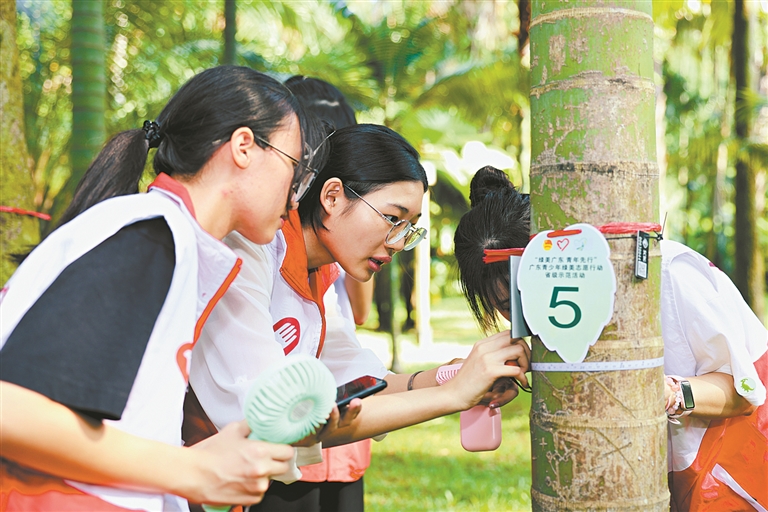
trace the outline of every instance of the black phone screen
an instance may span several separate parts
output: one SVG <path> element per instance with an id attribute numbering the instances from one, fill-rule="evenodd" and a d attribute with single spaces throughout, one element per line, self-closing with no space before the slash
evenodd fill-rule
<path id="1" fill-rule="evenodd" d="M 362 376 L 337 388 L 336 404 L 340 407 L 346 406 L 354 398 L 363 398 L 379 391 L 385 388 L 387 384 L 384 380 L 371 376 Z"/>

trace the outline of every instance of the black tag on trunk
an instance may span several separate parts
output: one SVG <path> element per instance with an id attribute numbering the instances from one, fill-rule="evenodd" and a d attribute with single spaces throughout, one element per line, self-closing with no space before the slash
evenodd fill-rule
<path id="1" fill-rule="evenodd" d="M 639 230 L 637 233 L 637 238 L 636 253 L 634 274 L 637 279 L 647 279 L 648 275 L 649 244 L 650 234 Z"/>

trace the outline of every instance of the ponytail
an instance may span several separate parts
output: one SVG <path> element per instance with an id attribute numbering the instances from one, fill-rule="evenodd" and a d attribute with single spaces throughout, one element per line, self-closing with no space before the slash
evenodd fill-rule
<path id="1" fill-rule="evenodd" d="M 119 133 L 109 141 L 91 164 L 76 188 L 73 199 L 59 220 L 58 226 L 65 224 L 92 206 L 106 199 L 117 196 L 139 193 L 138 186 L 145 167 L 148 149 L 148 144 L 145 132 L 140 128 Z"/>

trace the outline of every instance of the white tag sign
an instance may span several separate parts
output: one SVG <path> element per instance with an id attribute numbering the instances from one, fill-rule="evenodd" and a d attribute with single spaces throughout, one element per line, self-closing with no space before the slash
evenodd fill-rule
<path id="1" fill-rule="evenodd" d="M 529 242 L 520 261 L 517 282 L 521 295 L 523 315 L 532 333 L 537 334 L 549 351 L 556 351 L 565 362 L 578 363 L 583 361 L 590 346 L 595 343 L 612 316 L 616 289 L 616 280 L 614 270 L 609 258 L 610 248 L 602 233 L 590 224 L 575 224 L 562 231 L 571 233 L 562 236 L 548 237 L 549 231 L 539 233 Z"/>

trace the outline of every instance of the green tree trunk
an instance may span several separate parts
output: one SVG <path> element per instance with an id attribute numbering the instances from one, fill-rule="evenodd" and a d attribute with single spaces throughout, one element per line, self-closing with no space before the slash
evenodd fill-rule
<path id="1" fill-rule="evenodd" d="M 618 0 L 573 0 L 569 2 L 532 2 L 531 29 L 531 81 L 532 153 L 531 178 L 532 232 L 562 228 L 577 221 L 598 226 L 612 221 L 635 222 L 658 222 L 658 172 L 655 149 L 652 0 L 630 2 Z M 598 372 L 533 372 L 533 394 L 530 420 L 532 441 L 532 500 L 534 510 L 629 510 L 633 511 L 668 510 L 669 502 L 666 474 L 666 418 L 663 405 L 663 367 L 639 370 Z M 660 261 L 658 245 L 652 244 L 649 279 L 634 279 L 634 238 L 608 239 L 617 283 L 613 317 L 584 361 L 621 361 L 655 359 L 664 355 L 659 318 Z M 556 353 L 547 351 L 539 339 L 533 337 L 533 362 L 562 362 Z"/>
<path id="2" fill-rule="evenodd" d="M 735 190 L 735 255 L 734 282 L 747 302 L 759 318 L 763 317 L 764 298 L 763 261 L 757 236 L 756 201 L 756 170 L 747 159 L 738 159 L 736 163 Z M 744 101 L 741 93 L 749 89 L 749 49 L 748 38 L 749 26 L 745 9 L 744 0 L 736 0 L 734 4 L 734 12 L 731 59 L 736 91 L 735 108 L 744 112 L 744 116 L 737 116 L 735 123 L 735 137 L 745 144 L 749 137 L 750 121 L 749 108 L 739 108 Z"/>
<path id="3" fill-rule="evenodd" d="M 222 64 L 229 65 L 235 65 L 237 56 L 236 51 L 236 41 L 235 37 L 236 33 L 236 0 L 225 0 L 224 7 L 225 18 L 224 37 L 224 50 Z"/>
<path id="4" fill-rule="evenodd" d="M 14 1 L 0 1 L 0 205 L 14 207 L 29 210 L 33 210 L 34 184 L 24 133 L 23 95 L 19 66 L 19 56 L 16 44 L 16 6 Z M 39 221 L 33 217 L 0 212 L 0 284 L 4 284 L 15 270 L 15 264 L 8 259 L 10 255 L 23 252 L 39 242 Z"/>
<path id="5" fill-rule="evenodd" d="M 103 0 L 72 0 L 72 40 L 71 47 L 72 69 L 72 95 L 73 119 L 70 155 L 71 174 L 66 183 L 55 199 L 52 214 L 53 226 L 71 201 L 78 184 L 93 159 L 103 146 L 106 136 L 105 120 L 106 110 L 106 69 L 105 65 L 106 41 L 103 13 Z"/>

